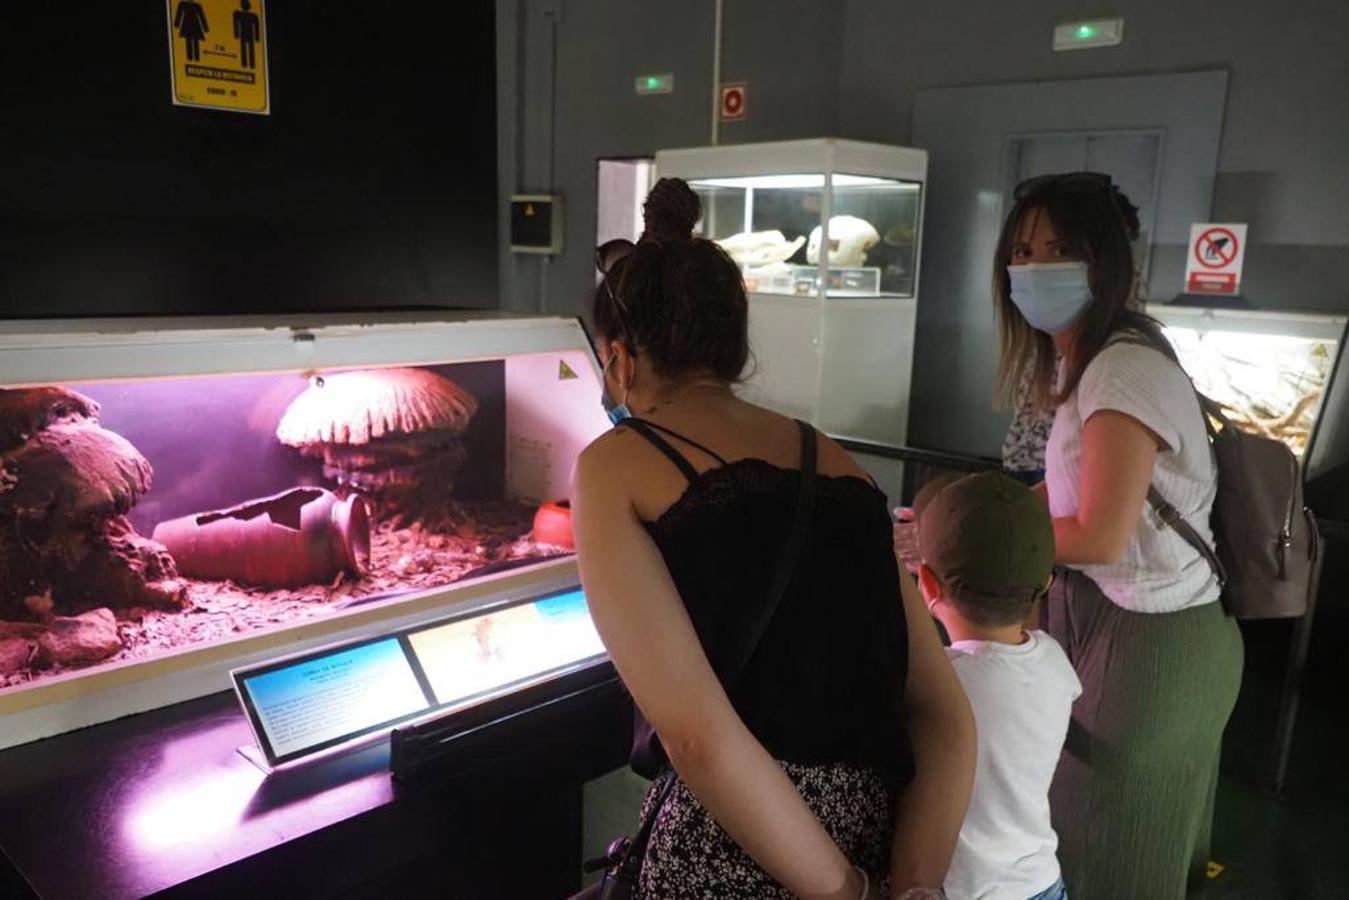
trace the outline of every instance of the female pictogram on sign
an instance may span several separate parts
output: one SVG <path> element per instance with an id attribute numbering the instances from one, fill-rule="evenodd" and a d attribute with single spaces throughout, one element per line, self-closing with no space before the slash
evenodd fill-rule
<path id="1" fill-rule="evenodd" d="M 179 36 L 184 41 L 188 60 L 196 61 L 200 60 L 200 43 L 209 31 L 209 26 L 203 7 L 195 0 L 181 0 L 177 5 L 173 24 Z"/>

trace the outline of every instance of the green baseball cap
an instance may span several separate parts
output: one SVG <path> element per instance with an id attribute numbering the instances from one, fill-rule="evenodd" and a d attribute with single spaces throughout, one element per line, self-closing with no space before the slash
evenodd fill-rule
<path id="1" fill-rule="evenodd" d="M 1003 472 L 989 471 L 975 474 L 942 476 L 927 483 L 916 496 L 913 507 L 917 522 L 918 548 L 923 561 L 940 578 L 945 588 L 959 598 L 1028 599 L 1041 595 L 1053 571 L 1055 544 L 1052 523 L 1045 501 L 1032 490 Z"/>

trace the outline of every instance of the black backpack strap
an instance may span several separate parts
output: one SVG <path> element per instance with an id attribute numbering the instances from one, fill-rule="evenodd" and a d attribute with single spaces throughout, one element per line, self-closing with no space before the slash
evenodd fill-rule
<path id="1" fill-rule="evenodd" d="M 629 417 L 622 420 L 619 427 L 627 427 L 644 438 L 674 463 L 691 483 L 699 477 L 699 472 L 689 461 L 654 430 L 649 422 L 633 417 Z"/>
<path id="2" fill-rule="evenodd" d="M 1174 506 L 1164 499 L 1155 486 L 1149 485 L 1148 501 L 1163 522 L 1172 529 L 1207 561 L 1218 579 L 1220 588 L 1225 588 L 1227 581 L 1226 569 L 1214 550 Z"/>

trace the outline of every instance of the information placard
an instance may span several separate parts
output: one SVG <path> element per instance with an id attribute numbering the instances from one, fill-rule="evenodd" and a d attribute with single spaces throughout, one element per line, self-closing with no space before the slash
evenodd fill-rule
<path id="1" fill-rule="evenodd" d="M 427 711 L 431 705 L 398 638 L 387 638 L 244 675 L 238 679 L 241 700 L 250 711 L 261 749 L 273 765 L 379 730 Z"/>
<path id="2" fill-rule="evenodd" d="M 603 660 L 604 649 L 590 619 L 583 592 L 574 590 L 534 600 L 512 602 L 370 639 L 338 645 L 230 673 L 265 763 L 273 767 L 377 735 L 422 716 L 478 701 L 578 666 Z"/>
<path id="3" fill-rule="evenodd" d="M 409 641 L 438 705 L 453 704 L 505 685 L 513 684 L 605 651 L 591 622 L 582 592 L 578 591 L 526 605 L 512 607 L 472 619 L 440 625 L 409 633 Z"/>

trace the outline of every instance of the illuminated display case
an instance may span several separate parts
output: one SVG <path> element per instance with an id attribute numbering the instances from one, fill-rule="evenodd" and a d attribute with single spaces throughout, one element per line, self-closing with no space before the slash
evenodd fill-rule
<path id="1" fill-rule="evenodd" d="M 1160 320 L 1182 363 L 1200 391 L 1222 404 L 1232 421 L 1241 428 L 1285 441 L 1303 463 L 1304 476 L 1310 480 L 1349 461 L 1349 437 L 1345 409 L 1349 388 L 1342 383 L 1349 377 L 1341 363 L 1347 319 L 1341 316 L 1198 308 L 1151 304 L 1147 311 Z"/>
<path id="2" fill-rule="evenodd" d="M 0 328 L 0 747 L 225 689 L 228 670 L 334 642 L 370 637 L 446 615 L 576 587 L 577 580 L 564 500 L 576 454 L 609 424 L 599 405 L 599 370 L 584 331 L 576 320 L 454 313 L 256 318 L 229 320 L 10 321 Z"/>
<path id="3" fill-rule="evenodd" d="M 924 150 L 830 139 L 661 151 L 656 158 L 657 175 L 686 178 L 703 201 L 702 233 L 720 244 L 741 267 L 750 295 L 750 335 L 756 366 L 746 389 L 753 399 L 814 424 L 834 436 L 891 446 L 903 446 L 906 435 L 927 161 Z"/>

